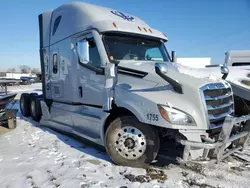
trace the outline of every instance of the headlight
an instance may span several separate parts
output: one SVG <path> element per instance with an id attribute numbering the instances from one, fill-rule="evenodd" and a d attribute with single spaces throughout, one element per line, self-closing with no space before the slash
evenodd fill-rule
<path id="1" fill-rule="evenodd" d="M 189 115 L 179 110 L 175 109 L 162 105 L 158 105 L 158 108 L 160 113 L 163 118 L 172 124 L 181 125 L 195 126 L 196 124 L 193 118 Z"/>

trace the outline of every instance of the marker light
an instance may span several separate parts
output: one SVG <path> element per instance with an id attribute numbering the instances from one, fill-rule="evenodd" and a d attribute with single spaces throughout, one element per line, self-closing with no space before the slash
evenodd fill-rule
<path id="1" fill-rule="evenodd" d="M 138 29 L 141 31 L 142 30 L 138 25 Z"/>
<path id="2" fill-rule="evenodd" d="M 114 22 L 113 25 L 116 29 L 117 27 L 117 26 Z"/>
<path id="3" fill-rule="evenodd" d="M 146 28 L 144 28 L 145 32 L 147 32 Z"/>
<path id="4" fill-rule="evenodd" d="M 167 112 L 162 106 L 158 104 L 157 107 L 158 105 L 158 109 L 162 117 L 169 122 L 170 122 L 170 119 Z"/>
<path id="5" fill-rule="evenodd" d="M 150 29 L 149 30 L 152 34 L 152 30 Z"/>

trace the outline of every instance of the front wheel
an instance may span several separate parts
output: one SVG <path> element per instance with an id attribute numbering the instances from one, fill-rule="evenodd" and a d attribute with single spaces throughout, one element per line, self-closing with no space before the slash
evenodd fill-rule
<path id="1" fill-rule="evenodd" d="M 155 130 L 152 126 L 145 124 L 139 122 L 136 117 L 130 116 L 124 116 L 116 119 L 111 123 L 107 130 L 105 134 L 105 145 L 107 152 L 113 161 L 115 163 L 119 165 L 135 167 L 146 167 L 154 160 L 158 153 L 160 144 L 159 137 Z"/>

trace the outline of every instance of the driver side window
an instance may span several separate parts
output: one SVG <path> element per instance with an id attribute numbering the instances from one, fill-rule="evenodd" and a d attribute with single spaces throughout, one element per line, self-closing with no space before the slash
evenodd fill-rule
<path id="1" fill-rule="evenodd" d="M 99 53 L 95 42 L 93 38 L 86 40 L 88 41 L 89 49 L 89 60 L 88 64 L 94 67 L 99 68 L 101 65 L 101 61 Z"/>
<path id="2" fill-rule="evenodd" d="M 83 39 L 79 41 L 78 41 L 77 45 L 77 49 L 78 55 L 82 64 L 96 68 L 99 68 L 101 65 L 101 60 L 96 44 L 94 40 L 94 38 L 85 38 L 87 39 Z"/>

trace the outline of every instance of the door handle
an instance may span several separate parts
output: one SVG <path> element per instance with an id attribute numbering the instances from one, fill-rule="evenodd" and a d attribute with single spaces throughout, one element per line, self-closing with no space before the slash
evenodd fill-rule
<path id="1" fill-rule="evenodd" d="M 79 95 L 82 99 L 83 94 L 82 91 L 82 86 L 79 86 Z"/>

